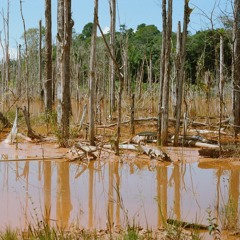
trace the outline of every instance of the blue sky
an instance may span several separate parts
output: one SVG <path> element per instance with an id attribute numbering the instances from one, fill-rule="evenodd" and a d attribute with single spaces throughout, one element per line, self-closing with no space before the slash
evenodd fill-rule
<path id="1" fill-rule="evenodd" d="M 135 29 L 140 23 L 152 24 L 156 25 L 160 31 L 162 22 L 161 17 L 161 0 L 118 0 L 118 5 L 117 30 L 120 24 L 126 24 L 127 27 Z M 206 17 L 203 16 L 203 13 L 209 16 L 214 6 L 215 0 L 190 0 L 190 6 L 195 8 L 191 16 L 191 22 L 189 26 L 189 31 L 193 33 L 198 30 L 206 29 L 210 26 L 209 21 Z M 93 4 L 94 0 L 72 0 L 72 8 L 73 18 L 75 23 L 74 27 L 77 33 L 81 32 L 84 25 L 93 20 Z M 44 26 L 44 8 L 45 0 L 23 0 L 23 12 L 26 24 L 26 28 L 37 28 L 40 19 L 42 19 Z M 17 44 L 21 42 L 20 38 L 23 32 L 23 26 L 20 13 L 20 7 L 19 0 L 10 0 L 10 47 L 15 48 Z M 99 0 L 99 17 L 100 23 L 103 29 L 107 29 L 109 25 L 109 0 Z M 184 0 L 173 0 L 173 31 L 176 31 L 177 27 L 177 22 L 183 20 L 183 10 Z M 53 37 L 55 37 L 56 33 L 57 0 L 52 0 Z M 2 14 L 2 8 L 6 15 L 7 0 L 0 0 L 0 10 Z M 225 11 L 227 0 L 217 0 L 220 4 L 221 9 Z M 0 17 L 0 31 L 2 31 L 1 38 L 4 40 L 2 15 Z M 217 15 L 218 6 L 215 10 Z M 216 21 L 215 24 L 219 24 Z"/>

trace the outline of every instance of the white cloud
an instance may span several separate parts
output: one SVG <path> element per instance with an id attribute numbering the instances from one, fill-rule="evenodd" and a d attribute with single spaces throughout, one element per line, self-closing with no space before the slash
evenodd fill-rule
<path id="1" fill-rule="evenodd" d="M 103 30 L 104 35 L 105 34 L 109 33 L 110 29 L 108 26 L 105 26 Z"/>
<path id="2" fill-rule="evenodd" d="M 107 26 L 105 26 L 102 30 L 104 34 L 108 34 L 110 30 L 111 29 Z M 98 36 L 101 36 L 101 34 L 99 30 L 98 31 Z"/>

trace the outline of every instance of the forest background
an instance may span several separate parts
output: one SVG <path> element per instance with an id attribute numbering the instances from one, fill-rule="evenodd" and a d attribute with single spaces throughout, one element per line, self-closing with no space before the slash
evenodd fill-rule
<path id="1" fill-rule="evenodd" d="M 50 106 L 54 102 L 60 90 L 59 102 L 67 102 L 64 96 L 69 95 L 79 101 L 87 92 L 95 92 L 94 96 L 89 94 L 89 105 L 94 111 L 91 117 L 91 109 L 89 111 L 90 140 L 91 138 L 91 119 L 101 124 L 101 119 L 99 107 L 106 97 L 111 106 L 105 111 L 110 118 L 117 110 L 116 102 L 118 99 L 118 119 L 121 119 L 120 109 L 122 96 L 115 93 L 123 88 L 125 96 L 131 98 L 133 93 L 136 99 L 141 99 L 146 91 L 156 100 L 159 95 L 159 83 L 165 83 L 161 79 L 163 37 L 170 31 L 170 35 L 165 39 L 169 46 L 165 46 L 169 55 L 165 60 L 168 64 L 170 72 L 168 76 L 167 91 L 161 90 L 163 94 L 170 91 L 172 97 L 166 96 L 167 106 L 161 103 L 161 108 L 174 116 L 177 103 L 176 83 L 178 54 L 178 42 L 179 20 L 183 21 L 183 37 L 186 33 L 187 40 L 180 44 L 184 46 L 181 55 L 181 66 L 184 66 L 184 78 L 185 90 L 190 88 L 199 93 L 203 92 L 208 97 L 212 94 L 218 94 L 218 90 L 211 92 L 214 87 L 219 87 L 221 73 L 220 68 L 220 37 L 224 36 L 223 42 L 224 50 L 224 82 L 232 84 L 233 53 L 233 24 L 236 19 L 233 12 L 235 6 L 232 1 L 211 1 L 211 3 L 202 1 L 199 6 L 192 1 L 168 1 L 167 12 L 162 1 L 151 1 L 143 4 L 144 1 L 132 1 L 130 5 L 125 2 L 106 1 L 102 4 L 95 1 L 87 6 L 94 10 L 94 14 L 85 12 L 82 7 L 83 14 L 95 18 L 84 25 L 75 16 L 81 16 L 80 4 L 76 1 L 65 1 L 52 2 L 51 18 L 52 22 L 51 45 L 49 45 L 49 26 L 43 26 L 41 20 L 48 1 L 39 9 L 39 1 L 31 1 L 32 7 L 26 7 L 30 2 L 24 2 L 20 0 L 13 8 L 12 1 L 5 1 L 2 11 L 1 46 L 3 57 L 1 67 L 1 79 L 2 101 L 11 98 L 20 99 L 25 97 L 29 104 L 29 99 L 41 99 L 45 94 L 45 105 L 48 112 L 52 111 L 47 102 L 50 95 Z M 69 138 L 69 108 L 68 102 L 66 106 L 60 104 L 64 109 L 58 111 L 58 122 L 65 121 L 62 125 L 63 138 Z M 159 114 L 158 99 L 154 104 L 151 98 L 150 108 L 151 115 Z M 39 23 L 29 28 L 27 24 L 32 22 L 40 12 Z M 126 13 L 125 21 L 121 21 L 123 9 L 131 9 L 131 15 Z M 47 94 L 49 79 L 51 79 L 51 95 Z M 113 25 L 108 33 L 106 19 Z M 105 26 L 105 35 L 100 34 L 101 26 Z M 62 25 L 59 20 L 60 13 L 64 15 Z M 145 22 L 134 15 L 145 16 Z M 58 79 L 61 79 L 61 88 L 58 89 Z M 64 94 L 65 86 L 71 94 Z M 132 23 L 132 19 L 138 20 L 140 24 Z M 51 61 L 51 77 L 48 76 Z M 21 39 L 18 41 L 19 36 L 22 25 Z M 48 53 L 51 46 L 50 63 Z M 62 69 L 67 66 L 68 74 Z M 128 20 L 134 26 L 128 27 Z M 15 52 L 15 57 L 11 56 L 10 52 Z M 92 79 L 94 74 L 94 84 L 91 85 Z M 139 6 L 139 11 L 135 10 L 135 6 Z M 170 111 L 169 106 L 173 106 L 172 113 Z M 118 26 L 116 29 L 116 19 L 118 19 Z M 161 32 L 159 29 L 161 24 L 163 25 Z M 111 12 L 107 18 L 107 11 Z M 78 32 L 82 25 L 82 32 Z M 112 5 L 116 6 L 113 12 Z M 153 17 L 155 24 L 151 23 Z M 164 26 L 164 18 L 167 22 Z M 15 39 L 16 49 L 13 43 Z M 61 11 L 61 2 L 63 6 Z"/>

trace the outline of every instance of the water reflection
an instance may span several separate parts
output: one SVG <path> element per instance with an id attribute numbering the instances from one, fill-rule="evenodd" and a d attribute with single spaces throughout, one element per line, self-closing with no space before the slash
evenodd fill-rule
<path id="1" fill-rule="evenodd" d="M 207 215 L 206 210 L 210 206 L 216 211 L 216 215 L 220 216 L 220 210 L 231 201 L 235 209 L 236 219 L 239 209 L 239 169 L 233 169 L 225 170 L 221 167 L 203 165 L 206 169 L 199 168 L 197 164 L 185 164 L 175 163 L 169 166 L 163 164 L 144 162 L 125 164 L 117 162 L 91 162 L 87 164 L 70 164 L 66 162 L 60 163 L 48 161 L 32 162 L 0 162 L 0 179 L 1 183 L 0 194 L 1 206 L 0 225 L 2 229 L 7 225 L 25 227 L 29 224 L 44 219 L 47 223 L 54 224 L 66 229 L 73 223 L 90 229 L 99 228 L 114 227 L 134 222 L 143 226 L 156 228 L 163 226 L 163 219 L 171 218 L 186 221 L 207 224 Z"/>
<path id="2" fill-rule="evenodd" d="M 72 209 L 71 198 L 70 183 L 69 164 L 65 162 L 57 165 L 57 176 L 56 205 L 56 219 L 58 227 L 65 229 L 67 229 L 69 225 L 70 215 L 70 213 Z"/>
<path id="3" fill-rule="evenodd" d="M 44 219 L 47 224 L 50 224 L 51 210 L 51 197 L 52 193 L 51 188 L 51 183 L 52 163 L 50 162 L 45 162 L 43 163 L 44 179 L 44 185 L 43 189 L 44 193 Z M 39 169 L 38 167 L 39 175 L 40 176 L 41 176 L 41 166 L 41 162 L 38 163 Z M 41 177 L 39 179 L 39 181 L 41 181 Z"/>

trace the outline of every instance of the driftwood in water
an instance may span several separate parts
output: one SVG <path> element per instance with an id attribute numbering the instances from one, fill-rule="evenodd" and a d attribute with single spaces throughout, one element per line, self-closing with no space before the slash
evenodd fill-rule
<path id="1" fill-rule="evenodd" d="M 133 144 L 119 144 L 119 149 L 122 150 L 131 150 L 135 151 L 139 150 L 138 146 Z M 109 149 L 113 149 L 114 151 L 114 146 L 115 148 L 114 144 L 105 144 L 107 145 L 103 145 L 103 148 Z"/>
<path id="2" fill-rule="evenodd" d="M 9 121 L 3 114 L 4 113 L 0 112 L 0 120 L 3 124 L 4 129 L 5 128 L 9 128 L 13 126 L 12 125 Z"/>
<path id="3" fill-rule="evenodd" d="M 152 158 L 162 161 L 172 162 L 171 158 L 164 152 L 157 148 L 155 148 L 147 146 L 140 145 L 140 147 L 144 152 L 146 154 L 151 158 Z"/>
<path id="4" fill-rule="evenodd" d="M 148 155 L 150 158 L 159 160 L 160 161 L 165 161 L 170 162 L 172 161 L 170 157 L 164 152 L 157 148 L 155 148 L 151 146 L 147 146 L 131 144 L 119 144 L 119 149 L 122 150 L 130 150 L 137 151 L 142 150 L 144 154 Z M 109 145 L 104 145 L 103 148 L 112 149 L 112 145 L 108 144 Z"/>
<path id="5" fill-rule="evenodd" d="M 94 160 L 98 157 L 93 153 L 97 151 L 97 148 L 95 146 L 91 146 L 83 145 L 79 143 L 80 144 L 75 144 L 70 150 L 68 155 L 66 157 L 71 161 L 81 160 L 85 160 L 90 161 L 90 160 Z"/>
<path id="6" fill-rule="evenodd" d="M 179 142 L 179 146 L 180 145 L 187 147 L 198 147 L 207 148 L 214 149 L 218 149 L 219 147 L 218 145 L 214 144 L 205 143 L 193 140 L 182 140 Z"/>
<path id="7" fill-rule="evenodd" d="M 34 132 L 32 128 L 31 129 L 30 119 L 30 115 L 26 108 L 26 106 L 22 109 L 25 119 L 25 120 L 27 127 L 28 130 L 27 135 L 29 137 L 32 139 L 41 139 L 42 137 Z"/>
<path id="8" fill-rule="evenodd" d="M 202 137 L 203 136 L 196 135 L 194 136 L 180 136 L 179 139 L 178 144 L 184 146 L 189 147 L 187 146 L 194 147 L 200 147 L 207 148 L 218 149 L 219 147 L 217 143 L 219 143 L 218 142 L 214 140 L 210 140 Z"/>
<path id="9" fill-rule="evenodd" d="M 173 225 L 177 227 L 181 227 L 185 229 L 190 229 L 203 230 L 207 230 L 208 228 L 208 226 L 206 225 L 201 224 L 193 223 L 186 222 L 173 219 L 167 219 L 167 223 Z"/>

